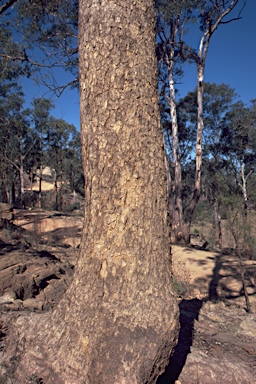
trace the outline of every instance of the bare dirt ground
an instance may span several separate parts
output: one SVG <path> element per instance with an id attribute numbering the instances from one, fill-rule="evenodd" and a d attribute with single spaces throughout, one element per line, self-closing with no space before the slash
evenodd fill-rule
<path id="1" fill-rule="evenodd" d="M 241 279 L 239 259 L 235 255 L 225 254 L 215 251 L 202 250 L 197 247 L 183 247 L 173 245 L 172 249 L 173 257 L 173 263 L 174 275 L 181 280 L 189 281 L 190 287 L 190 296 L 201 299 L 209 299 L 215 301 L 221 300 L 230 302 L 243 307 L 245 303 Z M 252 307 L 256 312 L 256 260 L 245 260 L 247 287 Z"/>
<path id="2" fill-rule="evenodd" d="M 252 384 L 256 383 L 256 262 L 248 261 L 246 267 L 246 278 L 253 314 L 248 314 L 245 309 L 245 301 L 240 276 L 239 263 L 235 256 L 200 249 L 198 246 L 182 247 L 173 245 L 173 258 L 174 286 L 180 311 L 180 331 L 178 343 L 166 371 L 158 380 L 158 384 L 208 384 L 234 383 L 241 384 Z M 42 312 L 50 310 L 58 302 L 70 283 L 78 254 L 82 230 L 82 213 L 62 215 L 56 212 L 19 210 L 15 212 L 14 228 L 3 228 L 0 232 L 0 311 L 2 328 L 0 334 L 0 382 L 17 384 L 14 379 L 3 380 L 9 376 L 4 364 L 1 364 L 5 359 L 5 339 L 9 329 L 4 325 L 11 322 L 12 314 L 21 311 Z"/>

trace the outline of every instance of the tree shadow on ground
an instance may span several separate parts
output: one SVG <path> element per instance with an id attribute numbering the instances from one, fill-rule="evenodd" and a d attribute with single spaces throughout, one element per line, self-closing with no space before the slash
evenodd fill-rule
<path id="1" fill-rule="evenodd" d="M 49 240 L 47 241 L 50 242 L 54 247 L 55 245 L 66 248 L 72 246 L 65 243 L 65 239 L 69 238 L 70 243 L 74 242 L 75 244 L 76 239 L 81 239 L 82 235 L 82 228 L 79 226 L 72 225 L 74 226 L 68 226 L 54 229 L 46 232 L 42 235 Z"/>
<path id="2" fill-rule="evenodd" d="M 216 251 L 211 255 L 207 256 L 204 250 L 198 249 L 197 252 L 202 252 L 202 257 L 193 258 L 193 248 L 185 247 L 186 253 L 190 252 L 192 257 L 188 257 L 188 261 L 194 265 L 201 267 L 207 266 L 210 261 L 212 265 L 211 273 L 207 272 L 202 276 L 195 279 L 191 285 L 195 289 L 197 289 L 204 294 L 205 299 L 215 302 L 221 300 L 232 300 L 244 297 L 244 293 L 242 285 L 241 272 L 241 264 L 238 257 L 234 254 L 234 249 L 226 249 L 221 253 Z M 248 295 L 251 296 L 256 295 L 256 260 L 251 260 L 243 259 L 245 283 L 248 290 Z"/>
<path id="3" fill-rule="evenodd" d="M 190 348 L 193 342 L 194 326 L 194 320 L 197 320 L 202 306 L 202 300 L 196 299 L 197 298 L 189 300 L 182 300 L 179 305 L 180 313 L 180 330 L 178 340 L 178 342 L 172 355 L 170 358 L 169 363 L 164 373 L 157 379 L 157 384 L 174 384 L 178 378 L 186 362 L 187 356 L 190 352 Z"/>
<path id="4" fill-rule="evenodd" d="M 33 244 L 35 238 L 37 243 L 67 248 L 71 247 L 75 248 L 79 244 L 79 240 L 82 236 L 82 216 L 79 214 L 44 211 L 33 211 L 22 210 L 15 212 L 15 222 L 17 227 L 21 229 L 27 234 Z"/>
<path id="5" fill-rule="evenodd" d="M 215 258 L 215 265 L 213 271 L 211 280 L 209 284 L 208 298 L 210 301 L 225 300 L 230 300 L 245 296 L 242 285 L 241 272 L 241 267 L 239 261 L 236 257 L 232 257 L 228 255 L 219 254 Z M 256 261 L 244 260 L 244 266 L 246 288 L 250 290 L 248 293 L 250 297 L 256 294 Z M 236 283 L 232 286 L 232 281 Z"/>

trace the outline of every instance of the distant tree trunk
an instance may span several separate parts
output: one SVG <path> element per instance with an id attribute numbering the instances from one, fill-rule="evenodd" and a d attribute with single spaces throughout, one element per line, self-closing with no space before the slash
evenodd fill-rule
<path id="1" fill-rule="evenodd" d="M 10 204 L 9 192 L 6 171 L 4 168 L 1 173 L 1 178 L 0 182 L 1 186 L 1 202 L 4 203 L 8 203 Z"/>
<path id="2" fill-rule="evenodd" d="M 222 233 L 221 220 L 221 216 L 219 210 L 219 206 L 218 201 L 219 200 L 215 199 L 214 204 L 215 223 L 215 225 L 217 232 L 218 248 L 219 246 L 220 252 L 222 249 Z"/>
<path id="3" fill-rule="evenodd" d="M 58 200 L 58 204 L 59 210 L 62 210 L 63 208 L 63 162 L 61 158 L 60 163 L 60 185 L 58 194 L 59 196 Z"/>
<path id="4" fill-rule="evenodd" d="M 247 288 L 246 280 L 245 275 L 245 263 L 241 254 L 240 249 L 238 255 L 239 259 L 240 273 L 242 285 L 242 290 L 244 294 L 245 297 L 246 309 L 248 313 L 252 313 L 251 303 L 250 300 Z"/>
<path id="5" fill-rule="evenodd" d="M 252 174 L 252 169 L 246 176 L 245 173 L 245 165 L 246 164 L 242 163 L 240 173 L 241 173 L 241 177 L 242 183 L 239 183 L 240 186 L 242 190 L 244 202 L 244 216 L 247 217 L 248 211 L 248 203 L 247 186 L 247 181 L 248 177 Z"/>
<path id="6" fill-rule="evenodd" d="M 39 169 L 39 173 L 38 190 L 38 208 L 42 209 L 42 180 L 43 168 L 41 163 Z"/>
<path id="7" fill-rule="evenodd" d="M 19 169 L 20 183 L 20 199 L 22 207 L 23 207 L 24 201 L 24 194 L 25 190 L 24 183 L 24 172 L 23 161 L 20 165 Z"/>
<path id="8" fill-rule="evenodd" d="M 197 125 L 196 148 L 196 153 L 195 151 L 196 158 L 194 188 L 191 199 L 190 203 L 184 210 L 184 220 L 179 242 L 186 244 L 190 243 L 190 231 L 193 215 L 196 207 L 200 199 L 201 191 L 201 182 L 202 160 L 202 145 L 204 124 L 203 109 L 203 91 L 204 73 L 206 58 L 208 50 L 211 34 L 207 31 L 202 37 L 199 45 L 198 54 L 196 59 L 197 63 Z"/>
<path id="9" fill-rule="evenodd" d="M 81 0 L 79 10 L 80 30 L 79 34 L 81 109 L 81 132 L 83 152 L 83 164 L 86 177 L 85 219 L 79 259 L 75 267 L 74 281 L 53 313 L 36 322 L 19 320 L 19 335 L 22 327 L 26 333 L 26 344 L 21 353 L 17 377 L 26 377 L 33 372 L 50 384 L 64 383 L 69 384 L 145 384 L 156 383 L 157 378 L 163 371 L 176 342 L 178 329 L 176 301 L 172 292 L 170 239 L 163 143 L 158 102 L 154 23 L 154 2 L 147 0 L 125 0 L 113 1 Z"/>
<path id="10" fill-rule="evenodd" d="M 58 185 L 57 176 L 54 181 L 54 185 L 55 197 L 55 210 L 59 211 L 57 210 L 59 210 L 58 199 Z"/>
<path id="11" fill-rule="evenodd" d="M 30 178 L 29 176 L 30 184 L 30 196 L 31 208 L 34 207 L 33 194 L 33 186 L 34 176 L 33 169 L 30 169 Z"/>
<path id="12" fill-rule="evenodd" d="M 176 100 L 175 93 L 174 70 L 174 57 L 175 52 L 172 50 L 170 59 L 168 63 L 168 74 L 170 93 L 169 101 L 170 113 L 172 124 L 172 143 L 173 153 L 174 175 L 173 184 L 171 190 L 170 197 L 171 203 L 169 204 L 172 227 L 174 234 L 176 243 L 178 242 L 182 230 L 183 224 L 183 207 L 181 195 L 182 188 L 181 165 L 179 151 L 178 126 L 177 115 Z"/>
<path id="13" fill-rule="evenodd" d="M 9 197 L 10 195 L 10 200 L 9 204 L 11 205 L 15 205 L 16 197 L 16 192 L 15 183 L 13 180 L 10 187 L 10 192 Z"/>

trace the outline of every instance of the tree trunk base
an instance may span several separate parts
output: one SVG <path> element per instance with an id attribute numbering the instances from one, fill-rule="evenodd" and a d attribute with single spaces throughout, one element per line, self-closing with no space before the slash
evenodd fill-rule
<path id="1" fill-rule="evenodd" d="M 34 376 L 43 383 L 52 384 L 145 384 L 156 383 L 158 376 L 162 373 L 168 363 L 170 354 L 176 342 L 177 328 L 174 321 L 173 329 L 162 329 L 159 335 L 159 326 L 145 328 L 137 326 L 132 328 L 132 319 L 126 318 L 115 320 L 105 314 L 96 319 L 99 323 L 95 330 L 93 341 L 93 349 L 86 338 L 77 339 L 78 329 L 74 330 L 74 341 L 67 337 L 66 329 L 61 336 L 60 329 L 56 329 L 51 312 L 41 314 L 31 313 L 12 316 L 12 324 L 6 333 L 4 340 L 4 348 L 1 360 L 0 380 L 5 378 L 5 382 L 25 384 Z M 10 315 L 6 314 L 6 324 L 10 323 Z"/>

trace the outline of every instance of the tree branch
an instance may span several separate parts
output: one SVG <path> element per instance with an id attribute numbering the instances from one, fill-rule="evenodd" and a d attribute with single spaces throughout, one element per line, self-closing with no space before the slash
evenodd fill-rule
<path id="1" fill-rule="evenodd" d="M 19 0 L 10 0 L 8 1 L 0 7 L 0 15 L 1 15 L 9 8 L 15 3 Z"/>

